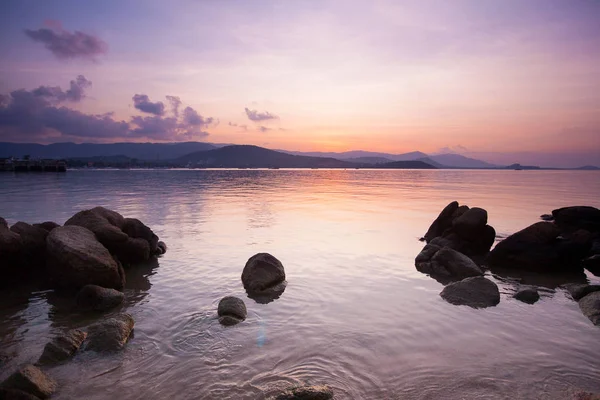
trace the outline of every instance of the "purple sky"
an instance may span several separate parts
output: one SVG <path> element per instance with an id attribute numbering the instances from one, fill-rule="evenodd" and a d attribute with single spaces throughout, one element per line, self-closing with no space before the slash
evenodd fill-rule
<path id="1" fill-rule="evenodd" d="M 417 150 L 429 153 L 452 151 L 494 162 L 559 166 L 600 165 L 600 1 L 596 0 L 282 1 L 114 1 L 92 2 L 7 0 L 0 5 L 0 12 L 4 17 L 0 34 L 0 141 L 28 142 L 201 141 L 248 144 L 293 150 L 316 151 L 368 150 L 398 153 Z"/>

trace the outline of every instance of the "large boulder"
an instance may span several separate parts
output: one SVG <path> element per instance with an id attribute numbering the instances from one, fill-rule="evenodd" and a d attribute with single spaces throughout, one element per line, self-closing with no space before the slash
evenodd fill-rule
<path id="1" fill-rule="evenodd" d="M 44 229 L 19 221 L 10 228 L 11 231 L 20 235 L 22 246 L 22 253 L 23 251 L 22 261 L 25 265 L 32 268 L 39 267 L 45 262 L 46 240 L 49 232 Z"/>
<path id="2" fill-rule="evenodd" d="M 52 231 L 55 228 L 59 227 L 60 225 L 54 222 L 50 221 L 46 221 L 41 223 L 33 224 L 33 226 L 44 229 L 45 230 L 48 232 Z"/>
<path id="3" fill-rule="evenodd" d="M 327 386 L 303 386 L 295 387 L 288 389 L 280 394 L 270 399 L 274 400 L 328 400 L 333 399 L 333 391 Z"/>
<path id="4" fill-rule="evenodd" d="M 11 231 L 8 227 L 8 225 L 4 219 L 0 218 L 0 286 L 11 284 L 28 276 L 30 272 L 25 268 L 23 268 L 23 243 L 21 237 L 18 233 Z"/>
<path id="5" fill-rule="evenodd" d="M 98 352 L 112 352 L 120 350 L 124 347 L 132 332 L 134 327 L 134 320 L 132 316 L 126 313 L 122 313 L 115 316 L 89 326 L 88 329 L 88 337 L 86 342 L 85 349 Z"/>
<path id="6" fill-rule="evenodd" d="M 0 400 L 40 400 L 39 398 L 28 393 L 20 390 L 14 389 L 8 389 L 0 387 Z"/>
<path id="7" fill-rule="evenodd" d="M 591 293 L 595 292 L 600 291 L 600 285 L 594 284 L 595 285 L 585 284 L 569 284 L 564 286 L 565 288 L 574 300 L 578 301 L 582 298 Z"/>
<path id="8" fill-rule="evenodd" d="M 590 319 L 594 325 L 600 325 L 600 292 L 596 291 L 586 295 L 579 300 L 579 306 L 584 315 Z"/>
<path id="9" fill-rule="evenodd" d="M 449 284 L 444 288 L 440 294 L 441 297 L 448 302 L 455 305 L 466 305 L 475 308 L 482 308 L 496 306 L 500 301 L 500 295 L 498 287 L 495 283 L 481 276 L 464 279 L 461 281 Z"/>
<path id="10" fill-rule="evenodd" d="M 556 224 L 559 226 L 562 231 L 569 232 L 583 229 L 591 232 L 600 233 L 600 210 L 596 208 L 588 206 L 573 206 L 557 209 L 552 211 L 552 215 Z"/>
<path id="11" fill-rule="evenodd" d="M 226 296 L 219 302 L 218 309 L 219 322 L 222 324 L 227 326 L 236 324 L 243 321 L 247 316 L 247 312 L 245 304 L 242 300 L 236 297 L 230 296 Z"/>
<path id="12" fill-rule="evenodd" d="M 87 333 L 76 329 L 72 329 L 54 338 L 51 342 L 47 343 L 36 365 L 53 365 L 67 360 L 75 354 L 87 336 Z"/>
<path id="13" fill-rule="evenodd" d="M 88 284 L 94 284 L 104 287 L 120 289 L 124 286 L 125 276 L 119 262 L 115 260 L 108 250 L 99 242 L 91 231 L 83 227 L 77 226 L 64 226 L 56 228 L 49 233 L 47 240 L 47 272 L 52 283 L 57 287 L 72 288 L 80 288 Z"/>
<path id="14" fill-rule="evenodd" d="M 132 238 L 137 238 L 145 240 L 148 243 L 150 252 L 152 254 L 156 254 L 157 251 L 158 237 L 149 227 L 144 224 L 139 220 L 134 218 L 125 218 L 123 224 L 122 229 L 126 234 Z"/>
<path id="15" fill-rule="evenodd" d="M 456 201 L 453 201 L 444 208 L 433 222 L 424 236 L 424 238 L 428 243 L 436 237 L 440 236 L 448 229 L 452 226 L 452 222 L 454 217 L 454 213 L 458 210 L 460 204 Z"/>
<path id="16" fill-rule="evenodd" d="M 483 275 L 483 271 L 476 265 L 472 259 L 463 254 L 448 247 L 439 247 L 429 243 L 416 258 L 415 264 L 418 271 L 432 275 L 435 278 L 450 278 L 459 280 L 468 277 Z"/>
<path id="17" fill-rule="evenodd" d="M 477 238 L 478 234 L 483 230 L 487 223 L 488 215 L 486 210 L 476 207 L 474 207 L 469 209 L 461 215 L 452 221 L 452 227 L 456 232 L 458 234 L 468 239 L 472 239 Z"/>
<path id="18" fill-rule="evenodd" d="M 249 295 L 254 296 L 267 296 L 281 294 L 282 290 L 285 286 L 285 272 L 282 263 L 275 257 L 267 253 L 258 253 L 250 258 L 245 265 L 241 278 L 244 286 Z"/>
<path id="19" fill-rule="evenodd" d="M 4 388 L 22 391 L 28 393 L 41 399 L 45 399 L 51 396 L 55 392 L 57 385 L 55 381 L 38 368 L 32 365 L 25 365 L 6 379 L 0 386 Z"/>
<path id="20" fill-rule="evenodd" d="M 76 302 L 78 307 L 83 310 L 104 311 L 114 308 L 122 304 L 124 300 L 124 294 L 116 289 L 106 288 L 96 285 L 89 284 L 80 289 L 76 297 Z"/>

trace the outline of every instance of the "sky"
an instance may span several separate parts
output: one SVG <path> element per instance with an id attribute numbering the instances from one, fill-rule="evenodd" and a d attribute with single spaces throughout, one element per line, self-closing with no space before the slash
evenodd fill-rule
<path id="1" fill-rule="evenodd" d="M 269 148 L 304 151 L 335 151 L 364 150 L 393 153 L 420 151 L 432 154 L 454 152 L 496 163 L 518 163 L 565 167 L 600 164 L 600 0 L 531 0 L 281 1 L 242 0 L 210 1 L 104 0 L 100 2 L 3 0 L 0 7 L 0 141 L 48 143 L 59 142 L 172 142 L 195 141 L 257 145 Z"/>

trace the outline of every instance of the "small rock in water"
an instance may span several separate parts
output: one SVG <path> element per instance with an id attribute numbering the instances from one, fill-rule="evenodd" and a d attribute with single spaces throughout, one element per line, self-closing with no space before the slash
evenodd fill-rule
<path id="1" fill-rule="evenodd" d="M 162 255 L 166 253 L 167 251 L 167 246 L 165 242 L 161 241 L 160 240 L 157 244 L 157 248 L 156 253 L 158 255 Z"/>
<path id="2" fill-rule="evenodd" d="M 522 302 L 529 304 L 533 304 L 539 300 L 540 296 L 537 290 L 532 288 L 526 288 L 518 291 L 514 296 L 514 298 Z"/>
<path id="3" fill-rule="evenodd" d="M 333 391 L 329 387 L 325 386 L 305 386 L 301 387 L 297 387 L 291 388 L 271 399 L 274 400 L 328 400 L 333 399 Z"/>
<path id="4" fill-rule="evenodd" d="M 554 217 L 550 214 L 544 214 L 540 216 L 540 219 L 544 221 L 553 221 L 554 219 Z"/>
<path id="5" fill-rule="evenodd" d="M 242 300 L 236 297 L 231 296 L 227 296 L 222 299 L 219 303 L 218 308 L 219 322 L 222 324 L 227 326 L 234 325 L 245 320 L 247 316 L 247 312 L 245 304 Z"/>
<path id="6" fill-rule="evenodd" d="M 85 350 L 90 350 L 98 352 L 108 352 L 121 350 L 126 343 L 134 327 L 134 321 L 133 316 L 123 313 L 116 316 L 94 324 L 88 327 L 88 337 L 86 343 Z"/>
<path id="7" fill-rule="evenodd" d="M 450 303 L 456 305 L 467 305 L 473 308 L 482 308 L 496 306 L 500 301 L 500 296 L 498 286 L 493 282 L 481 276 L 464 279 L 458 282 L 452 283 L 445 287 L 439 295 Z"/>
<path id="8" fill-rule="evenodd" d="M 584 297 L 588 294 L 593 292 L 600 291 L 600 285 L 576 284 L 570 284 L 565 286 L 565 288 L 569 293 L 574 300 L 578 301 Z"/>
<path id="9" fill-rule="evenodd" d="M 241 278 L 245 289 L 250 297 L 260 302 L 267 302 L 279 297 L 285 289 L 285 272 L 282 263 L 275 257 L 267 253 L 258 253 L 250 258 L 245 265 Z"/>
<path id="10" fill-rule="evenodd" d="M 79 348 L 88 334 L 75 328 L 55 338 L 45 346 L 44 350 L 37 363 L 37 365 L 50 365 L 64 361 L 72 357 Z"/>
<path id="11" fill-rule="evenodd" d="M 6 389 L 11 389 L 25 392 L 42 399 L 48 398 L 55 392 L 57 385 L 55 381 L 38 368 L 32 365 L 26 365 L 7 378 L 0 386 Z"/>
<path id="12" fill-rule="evenodd" d="M 588 294 L 579 300 L 579 306 L 584 315 L 590 319 L 594 325 L 600 325 L 600 292 L 596 291 Z"/>
<path id="13" fill-rule="evenodd" d="M 87 310 L 103 311 L 111 309 L 120 305 L 124 300 L 124 294 L 117 290 L 89 284 L 83 287 L 78 293 L 76 297 L 76 301 L 79 308 Z"/>

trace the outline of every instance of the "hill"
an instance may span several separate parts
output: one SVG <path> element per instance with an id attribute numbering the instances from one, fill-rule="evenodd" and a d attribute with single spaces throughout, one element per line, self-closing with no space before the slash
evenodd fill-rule
<path id="1" fill-rule="evenodd" d="M 388 163 L 392 161 L 391 159 L 382 157 L 357 157 L 355 158 L 351 158 L 343 159 L 343 160 L 351 162 L 366 164 L 379 164 Z"/>
<path id="2" fill-rule="evenodd" d="M 485 169 L 498 168 L 498 166 L 487 162 L 467 157 L 457 154 L 451 153 L 446 154 L 441 154 L 428 156 L 431 160 L 444 166 L 447 168 L 464 168 Z"/>
<path id="3" fill-rule="evenodd" d="M 372 166 L 373 168 L 392 169 L 437 169 L 437 167 L 423 161 L 416 160 L 414 161 L 396 161 L 383 164 L 377 164 L 376 166 Z"/>
<path id="4" fill-rule="evenodd" d="M 94 144 L 90 143 L 78 144 L 68 142 L 45 145 L 29 143 L 16 143 L 0 142 L 0 158 L 7 157 L 22 157 L 29 154 L 32 158 L 59 158 L 64 159 L 75 158 L 80 159 L 84 158 L 122 156 L 134 159 L 158 161 L 177 158 L 195 151 L 210 150 L 216 148 L 212 144 L 200 142 L 162 143 L 126 143 Z"/>

